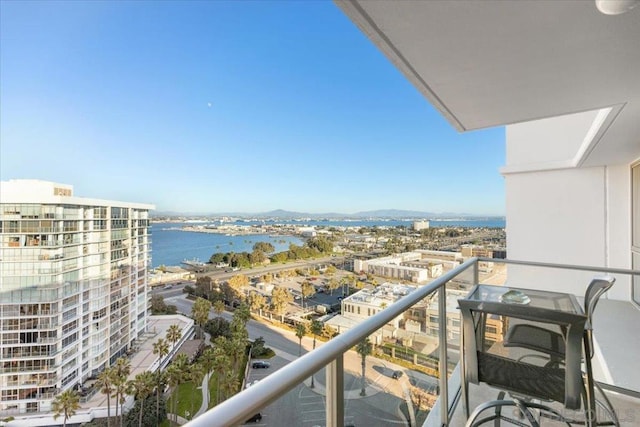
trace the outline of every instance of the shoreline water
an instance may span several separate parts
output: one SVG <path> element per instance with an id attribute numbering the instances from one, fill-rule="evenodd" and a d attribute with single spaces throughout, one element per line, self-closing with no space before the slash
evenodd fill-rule
<path id="1" fill-rule="evenodd" d="M 239 252 L 251 252 L 254 244 L 258 242 L 267 242 L 273 244 L 277 252 L 288 250 L 290 244 L 302 245 L 305 239 L 301 235 L 302 229 L 325 228 L 333 228 L 355 231 L 362 227 L 393 227 L 402 226 L 410 228 L 414 221 L 402 220 L 376 221 L 372 220 L 342 221 L 310 220 L 305 222 L 290 220 L 292 221 L 245 221 L 224 223 L 207 221 L 199 223 L 189 222 L 155 222 L 151 223 L 152 239 L 152 269 L 161 265 L 170 266 L 180 265 L 183 260 L 198 259 L 206 263 L 214 253 Z M 484 220 L 442 221 L 430 221 L 431 227 L 505 228 L 505 219 L 482 219 Z"/>

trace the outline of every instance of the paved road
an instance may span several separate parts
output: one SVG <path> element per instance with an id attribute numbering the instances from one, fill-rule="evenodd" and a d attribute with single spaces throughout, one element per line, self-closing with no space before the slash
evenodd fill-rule
<path id="1" fill-rule="evenodd" d="M 263 417 L 260 423 L 249 425 L 268 426 L 294 426 L 305 427 L 324 426 L 326 422 L 326 400 L 324 394 L 324 370 L 315 375 L 316 389 L 309 388 L 309 381 L 299 385 L 276 401 L 261 411 Z M 398 409 L 403 400 L 397 396 L 387 393 L 371 391 L 369 397 L 345 399 L 345 421 L 354 425 L 379 426 L 405 426 L 406 422 L 400 415 Z M 271 367 L 267 369 L 250 369 L 248 383 L 259 380 L 289 363 L 287 359 L 276 356 L 270 360 Z M 359 375 L 346 372 L 345 377 L 345 390 L 360 391 L 361 379 Z"/>

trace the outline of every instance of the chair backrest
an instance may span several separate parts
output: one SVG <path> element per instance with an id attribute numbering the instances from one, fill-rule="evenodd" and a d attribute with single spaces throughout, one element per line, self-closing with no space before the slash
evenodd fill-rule
<path id="1" fill-rule="evenodd" d="M 593 321 L 592 317 L 600 297 L 612 287 L 615 281 L 615 278 L 611 276 L 600 276 L 594 278 L 589 285 L 585 293 L 584 310 L 587 317 L 587 321 L 585 325 L 585 329 L 587 336 L 589 348 L 587 349 L 589 358 L 593 358 L 594 353 L 593 336 Z"/>
<path id="2" fill-rule="evenodd" d="M 600 276 L 593 279 L 589 285 L 585 293 L 584 310 L 588 320 L 587 328 L 591 328 L 592 318 L 594 312 L 597 304 L 600 297 L 611 288 L 615 281 L 615 278 L 611 276 Z"/>

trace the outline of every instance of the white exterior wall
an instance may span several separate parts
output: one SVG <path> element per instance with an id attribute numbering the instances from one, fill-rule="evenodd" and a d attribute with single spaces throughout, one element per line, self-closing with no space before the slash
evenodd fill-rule
<path id="1" fill-rule="evenodd" d="M 591 266 L 631 268 L 631 207 L 630 164 L 583 168 L 574 166 L 579 163 L 583 138 L 587 134 L 594 112 L 592 112 L 507 126 L 507 165 L 504 169 L 506 198 L 506 226 L 508 259 Z M 535 288 L 556 289 L 582 295 L 591 278 L 598 273 L 581 273 L 509 266 L 508 279 L 511 285 Z M 630 298 L 630 283 L 623 277 L 618 277 L 618 281 L 608 294 L 609 298 L 626 300 Z"/>

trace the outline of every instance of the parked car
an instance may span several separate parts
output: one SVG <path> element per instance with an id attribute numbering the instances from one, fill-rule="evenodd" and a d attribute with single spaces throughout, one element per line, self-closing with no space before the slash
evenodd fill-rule
<path id="1" fill-rule="evenodd" d="M 257 422 L 261 421 L 262 417 L 263 416 L 259 413 L 256 413 L 250 418 L 246 421 L 246 423 Z"/>
<path id="2" fill-rule="evenodd" d="M 398 370 L 397 370 L 392 373 L 392 378 L 394 379 L 398 379 L 402 377 L 403 373 L 402 371 Z"/>
<path id="3" fill-rule="evenodd" d="M 270 363 L 263 361 L 254 361 L 252 364 L 252 368 L 257 369 L 264 368 L 268 368 L 270 367 Z"/>

